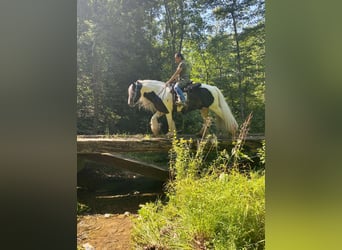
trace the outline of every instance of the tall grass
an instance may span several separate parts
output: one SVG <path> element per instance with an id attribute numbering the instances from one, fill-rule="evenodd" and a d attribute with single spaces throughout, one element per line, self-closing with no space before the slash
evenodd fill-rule
<path id="1" fill-rule="evenodd" d="M 206 153 L 204 149 L 208 143 L 201 141 L 196 152 L 191 147 L 192 143 L 186 140 L 174 138 L 173 148 L 170 152 L 171 159 L 170 166 L 173 176 L 167 187 L 167 201 L 158 200 L 154 203 L 148 203 L 142 206 L 138 213 L 138 217 L 134 219 L 134 225 L 132 238 L 135 249 L 245 249 L 264 249 L 265 243 L 264 227 L 265 223 L 265 175 L 260 173 L 240 171 L 241 169 L 236 158 L 241 156 L 242 140 L 237 140 L 236 144 L 231 153 L 225 152 L 219 154 L 220 156 L 209 164 L 205 163 Z"/>

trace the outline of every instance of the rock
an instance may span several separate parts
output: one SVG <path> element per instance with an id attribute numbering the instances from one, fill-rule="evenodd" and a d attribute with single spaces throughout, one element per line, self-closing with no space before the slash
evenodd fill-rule
<path id="1" fill-rule="evenodd" d="M 86 243 L 82 245 L 85 249 L 86 250 L 95 250 L 95 248 L 91 245 L 88 243 Z"/>
<path id="2" fill-rule="evenodd" d="M 225 173 L 221 173 L 219 176 L 219 180 L 223 182 L 228 182 L 229 180 L 229 175 Z"/>

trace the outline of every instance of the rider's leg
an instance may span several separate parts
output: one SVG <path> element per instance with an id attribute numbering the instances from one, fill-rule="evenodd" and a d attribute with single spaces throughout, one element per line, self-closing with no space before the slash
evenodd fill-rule
<path id="1" fill-rule="evenodd" d="M 175 90 L 178 96 L 178 97 L 183 104 L 185 103 L 185 98 L 183 92 L 180 87 L 180 85 L 179 87 L 180 82 L 177 82 L 174 87 Z"/>

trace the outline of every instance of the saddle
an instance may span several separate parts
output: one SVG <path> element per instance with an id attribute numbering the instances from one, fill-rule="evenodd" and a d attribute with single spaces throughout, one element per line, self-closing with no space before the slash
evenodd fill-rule
<path id="1" fill-rule="evenodd" d="M 193 92 L 195 90 L 201 86 L 201 83 L 195 83 L 192 81 L 190 81 L 186 86 L 181 88 L 181 89 L 184 93 L 184 94 Z M 172 84 L 172 90 L 171 90 L 173 97 L 173 103 L 175 106 L 177 99 L 178 101 L 178 95 L 177 95 L 175 90 L 174 89 L 174 85 L 176 84 Z M 189 95 L 185 95 L 187 99 L 188 102 Z"/>
<path id="2" fill-rule="evenodd" d="M 201 85 L 201 83 L 195 83 L 192 81 L 185 87 L 184 87 L 183 91 L 189 93 L 190 93 L 194 90 L 200 87 Z"/>

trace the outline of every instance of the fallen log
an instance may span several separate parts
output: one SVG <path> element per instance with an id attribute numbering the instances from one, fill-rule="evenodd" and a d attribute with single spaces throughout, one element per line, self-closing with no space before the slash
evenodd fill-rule
<path id="1" fill-rule="evenodd" d="M 159 180 L 165 180 L 169 177 L 169 173 L 168 169 L 160 167 L 155 165 L 142 162 L 124 157 L 120 155 L 107 153 L 79 153 L 78 158 L 83 164 L 85 160 L 93 161 L 98 163 L 102 163 L 113 167 L 123 169 Z M 80 166 L 79 170 L 83 167 Z"/>
<path id="2" fill-rule="evenodd" d="M 166 138 L 123 138 L 105 138 L 98 136 L 100 137 L 77 137 L 77 153 L 102 153 L 125 152 L 165 152 L 169 151 L 172 145 L 172 139 Z M 252 149 L 255 149 L 261 147 L 261 143 L 264 138 L 263 136 L 248 136 L 244 143 L 245 147 Z M 233 146 L 231 139 L 218 139 L 218 149 L 229 148 Z M 193 142 L 195 148 L 200 139 L 194 138 Z M 189 139 L 189 136 L 184 136 L 181 138 Z"/>

